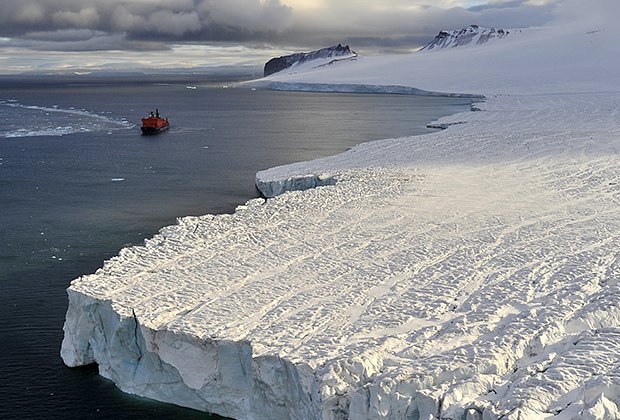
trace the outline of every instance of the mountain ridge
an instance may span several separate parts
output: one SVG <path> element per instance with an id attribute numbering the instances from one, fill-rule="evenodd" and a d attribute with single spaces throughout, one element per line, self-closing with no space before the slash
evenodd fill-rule
<path id="1" fill-rule="evenodd" d="M 510 30 L 491 28 L 486 28 L 475 25 L 471 25 L 459 30 L 447 31 L 443 30 L 438 33 L 433 40 L 420 49 L 420 51 L 429 51 L 435 49 L 439 49 L 459 47 L 473 44 L 477 45 L 484 44 L 493 39 L 500 39 L 505 38 L 511 34 Z"/>
<path id="2" fill-rule="evenodd" d="M 318 59 L 333 58 L 349 56 L 358 56 L 355 52 L 350 49 L 348 45 L 343 46 L 339 43 L 338 45 L 328 47 L 313 51 L 296 53 L 270 59 L 264 66 L 264 77 L 277 73 L 293 66 Z"/>

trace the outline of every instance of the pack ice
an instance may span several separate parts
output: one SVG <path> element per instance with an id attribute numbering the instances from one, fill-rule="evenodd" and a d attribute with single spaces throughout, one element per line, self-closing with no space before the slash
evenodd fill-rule
<path id="1" fill-rule="evenodd" d="M 475 104 L 476 111 L 453 115 L 436 123 L 449 128 L 432 134 L 362 144 L 341 155 L 267 170 L 257 174 L 257 183 L 271 199 L 252 199 L 231 215 L 184 217 L 141 246 L 124 249 L 94 274 L 74 280 L 68 290 L 69 300 L 61 354 L 68 367 L 97 362 L 100 373 L 127 392 L 240 419 L 468 419 L 619 418 L 620 394 L 620 130 L 617 25 L 602 26 L 605 20 L 582 19 L 581 23 L 528 30 L 486 43 L 392 57 L 369 57 L 297 74 L 275 74 L 260 83 L 335 85 L 404 86 L 434 92 L 484 94 L 487 101 Z M 615 2 L 593 2 L 615 8 Z"/>

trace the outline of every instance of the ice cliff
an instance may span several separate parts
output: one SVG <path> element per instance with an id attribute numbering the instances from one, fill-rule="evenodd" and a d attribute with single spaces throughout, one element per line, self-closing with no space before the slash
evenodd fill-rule
<path id="1" fill-rule="evenodd" d="M 361 144 L 340 155 L 271 169 L 257 173 L 257 183 L 271 199 L 253 199 L 229 215 L 185 217 L 139 247 L 126 248 L 95 273 L 72 281 L 61 356 L 69 367 L 96 362 L 102 375 L 113 380 L 124 391 L 240 419 L 573 419 L 612 419 L 620 417 L 620 97 L 619 93 L 617 29 L 614 22 L 589 20 L 584 24 L 523 32 L 522 36 L 468 48 L 447 48 L 437 53 L 356 61 L 297 74 L 273 75 L 270 82 L 406 86 L 432 91 L 483 93 L 488 99 L 473 111 L 446 117 L 435 123 L 448 129 L 431 134 Z"/>

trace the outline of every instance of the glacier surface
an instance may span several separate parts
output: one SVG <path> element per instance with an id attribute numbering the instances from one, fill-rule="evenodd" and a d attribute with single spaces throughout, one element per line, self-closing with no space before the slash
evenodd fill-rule
<path id="1" fill-rule="evenodd" d="M 240 419 L 418 419 L 619 418 L 620 391 L 620 92 L 613 87 L 619 75 L 596 66 L 619 61 L 612 30 L 592 33 L 578 26 L 545 34 L 538 30 L 482 46 L 426 52 L 419 63 L 412 57 L 385 59 L 381 68 L 376 60 L 362 60 L 271 79 L 288 83 L 355 84 L 412 86 L 425 90 L 485 94 L 486 101 L 476 105 L 479 111 L 456 114 L 434 123 L 448 128 L 433 134 L 363 143 L 340 155 L 270 169 L 257 173 L 257 184 L 269 199 L 252 199 L 231 215 L 184 217 L 139 247 L 125 248 L 95 273 L 72 281 L 61 356 L 69 367 L 97 362 L 101 375 L 111 379 L 124 391 Z M 516 66 L 513 73 L 486 67 L 492 55 L 530 63 Z M 454 60 L 461 62 L 465 72 L 437 78 Z M 596 48 L 576 48 L 595 39 Z M 605 77 L 591 79 L 588 68 Z M 401 59 L 402 67 L 389 67 Z"/>

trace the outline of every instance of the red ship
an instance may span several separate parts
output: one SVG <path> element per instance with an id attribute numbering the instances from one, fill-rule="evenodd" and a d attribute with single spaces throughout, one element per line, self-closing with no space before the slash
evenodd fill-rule
<path id="1" fill-rule="evenodd" d="M 141 130 L 143 135 L 157 134 L 168 129 L 169 127 L 169 122 L 167 118 L 160 118 L 158 109 L 156 109 L 155 113 L 151 112 L 149 116 L 141 119 L 142 123 Z"/>

